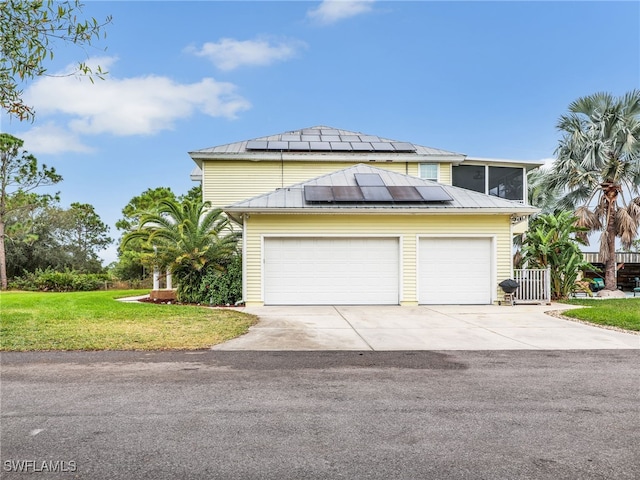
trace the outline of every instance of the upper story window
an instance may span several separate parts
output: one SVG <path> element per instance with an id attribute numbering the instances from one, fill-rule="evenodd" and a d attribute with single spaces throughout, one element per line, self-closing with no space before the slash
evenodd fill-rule
<path id="1" fill-rule="evenodd" d="M 523 168 L 507 167 L 489 167 L 489 179 L 488 194 L 511 200 L 524 201 L 524 183 Z"/>
<path id="2" fill-rule="evenodd" d="M 486 167 L 482 165 L 461 165 L 452 167 L 452 185 L 486 194 L 486 186 L 485 173 Z"/>
<path id="3" fill-rule="evenodd" d="M 524 179 L 524 169 L 520 167 L 499 167 L 480 165 L 461 165 L 452 167 L 452 185 L 491 195 L 511 200 L 525 202 L 524 194 L 525 190 Z"/>
<path id="4" fill-rule="evenodd" d="M 419 178 L 438 182 L 438 175 L 439 165 L 436 163 L 421 163 L 419 166 Z"/>

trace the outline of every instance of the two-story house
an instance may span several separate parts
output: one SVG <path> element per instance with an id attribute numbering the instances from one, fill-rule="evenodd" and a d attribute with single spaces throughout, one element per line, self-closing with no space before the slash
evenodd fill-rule
<path id="1" fill-rule="evenodd" d="M 526 172 L 541 163 L 472 158 L 456 153 L 359 133 L 320 126 L 189 152 L 199 169 L 191 177 L 202 182 L 204 200 L 224 210 L 243 230 L 243 295 L 247 305 L 325 304 L 490 304 L 501 298 L 498 282 L 512 276 L 512 237 L 526 226 L 526 218 L 538 210 L 527 205 Z"/>

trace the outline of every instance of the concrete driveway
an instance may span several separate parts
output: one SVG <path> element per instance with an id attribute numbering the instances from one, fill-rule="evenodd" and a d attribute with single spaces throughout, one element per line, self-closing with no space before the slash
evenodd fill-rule
<path id="1" fill-rule="evenodd" d="M 571 308 L 564 305 L 551 305 L 481 306 L 423 306 L 411 307 L 389 306 L 327 306 L 247 307 L 244 311 L 258 316 L 260 321 L 245 335 L 212 348 L 219 350 L 370 350 L 380 351 L 403 350 L 513 350 L 532 349 L 555 350 L 592 349 L 640 349 L 640 336 L 596 327 L 554 317 L 544 312 Z"/>

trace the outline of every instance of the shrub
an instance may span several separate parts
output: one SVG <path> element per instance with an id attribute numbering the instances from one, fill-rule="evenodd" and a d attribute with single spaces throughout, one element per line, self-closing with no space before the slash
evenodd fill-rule
<path id="1" fill-rule="evenodd" d="M 37 270 L 33 273 L 29 272 L 25 272 L 23 276 L 14 278 L 10 284 L 10 288 L 17 289 L 35 291 L 65 292 L 76 291 L 90 291 L 102 289 L 110 279 L 109 274 L 88 274 L 67 270 L 61 272 L 48 268 L 45 270 Z"/>
<path id="2" fill-rule="evenodd" d="M 225 270 L 223 272 L 213 269 L 209 269 L 203 277 L 200 286 L 198 293 L 199 303 L 207 303 L 213 305 L 232 305 L 242 300 L 242 255 L 235 255 L 229 264 L 225 266 Z"/>

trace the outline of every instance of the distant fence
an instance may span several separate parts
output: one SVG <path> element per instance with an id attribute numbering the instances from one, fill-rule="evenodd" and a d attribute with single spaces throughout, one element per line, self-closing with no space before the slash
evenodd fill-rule
<path id="1" fill-rule="evenodd" d="M 518 282 L 520 286 L 514 293 L 514 298 L 515 302 L 545 303 L 549 304 L 551 301 L 550 269 L 514 269 L 514 279 Z"/>

